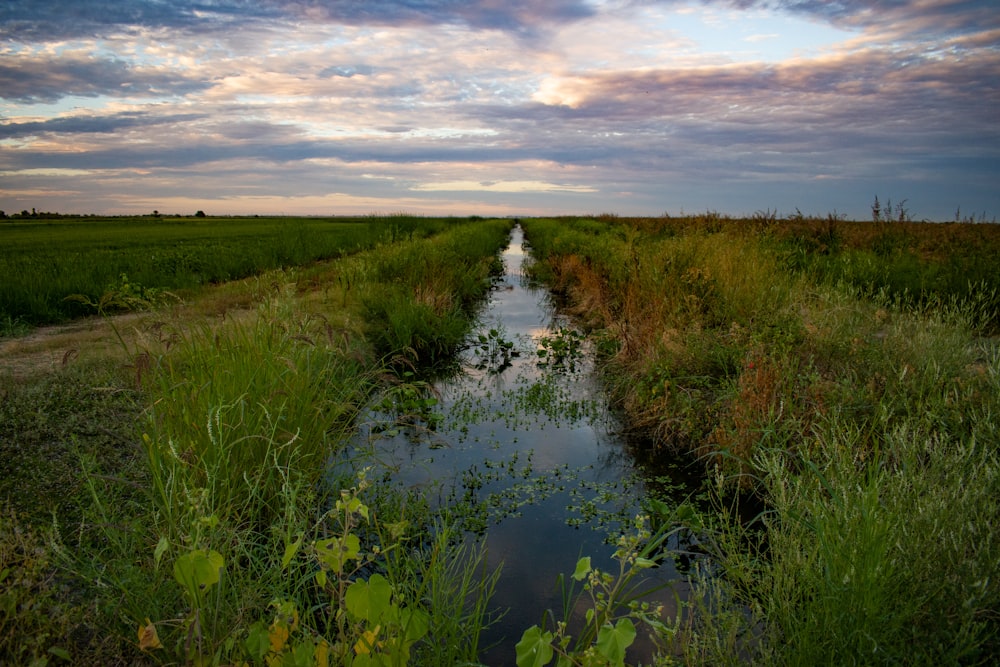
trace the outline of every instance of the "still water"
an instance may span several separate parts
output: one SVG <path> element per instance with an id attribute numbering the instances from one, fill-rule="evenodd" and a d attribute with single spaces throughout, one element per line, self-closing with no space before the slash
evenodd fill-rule
<path id="1" fill-rule="evenodd" d="M 634 463 L 613 413 L 608 408 L 596 378 L 587 342 L 553 306 L 546 291 L 528 284 L 521 269 L 526 259 L 521 228 L 516 226 L 503 256 L 505 275 L 497 282 L 462 355 L 462 372 L 434 384 L 436 418 L 389 435 L 374 429 L 361 433 L 379 461 L 393 471 L 393 480 L 410 487 L 427 488 L 440 503 L 460 503 L 473 508 L 485 531 L 488 567 L 503 566 L 492 607 L 510 610 L 484 634 L 480 647 L 491 647 L 480 656 L 485 665 L 514 665 L 514 646 L 525 629 L 540 622 L 546 608 L 560 614 L 561 597 L 556 585 L 559 574 L 569 576 L 580 556 L 590 556 L 595 567 L 611 571 L 613 548 L 606 541 L 623 531 L 623 524 L 640 512 L 650 476 Z M 665 583 L 680 580 L 669 560 L 654 572 Z M 672 614 L 674 591 L 660 594 Z"/>

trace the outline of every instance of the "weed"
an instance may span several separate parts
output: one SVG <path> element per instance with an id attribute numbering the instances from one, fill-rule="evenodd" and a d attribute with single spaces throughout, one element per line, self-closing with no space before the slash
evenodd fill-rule
<path id="1" fill-rule="evenodd" d="M 0 318 L 0 338 L 9 337 L 16 337 L 23 336 L 31 330 L 31 326 L 19 316 L 15 317 L 7 314 Z"/>
<path id="2" fill-rule="evenodd" d="M 618 546 L 618 573 L 597 572 L 584 557 L 564 583 L 565 607 L 523 633 L 518 664 L 624 663 L 643 626 L 687 662 L 786 664 L 982 663 L 997 655 L 1000 543 L 990 528 L 1000 522 L 996 415 L 1000 413 L 1000 356 L 988 334 L 996 324 L 995 231 L 983 225 L 921 225 L 899 205 L 889 207 L 894 225 L 799 217 L 778 223 L 768 211 L 750 226 L 714 213 L 662 219 L 523 220 L 536 255 L 532 275 L 551 281 L 582 323 L 540 341 L 542 362 L 571 370 L 587 339 L 600 341 L 603 380 L 632 426 L 652 434 L 649 459 L 677 450 L 703 453 L 715 505 L 696 532 L 705 553 L 688 572 L 695 593 L 676 621 L 643 604 L 636 587 L 685 518 L 677 513 L 651 530 L 643 519 Z M 363 233 L 335 266 L 283 273 L 255 284 L 256 309 L 235 320 L 184 328 L 134 344 L 136 386 L 118 369 L 73 365 L 47 377 L 0 386 L 0 476 L 5 504 L 0 536 L 0 662 L 133 663 L 137 661 L 273 664 L 454 664 L 477 661 L 497 573 L 485 570 L 482 548 L 464 535 L 539 498 L 566 491 L 581 520 L 600 519 L 618 489 L 587 485 L 564 468 L 536 475 L 529 461 L 504 461 L 465 471 L 443 509 L 388 482 L 328 474 L 327 461 L 342 448 L 362 406 L 377 395 L 392 418 L 428 429 L 445 420 L 475 419 L 485 407 L 462 403 L 445 416 L 411 355 L 429 363 L 453 355 L 497 269 L 495 250 L 504 240 L 508 223 L 417 224 L 395 215 L 373 240 Z M 66 316 L 40 296 L 53 286 L 109 311 L 117 301 L 142 305 L 170 283 L 109 262 L 113 272 L 85 290 L 40 272 L 46 290 L 3 291 L 3 303 L 38 305 L 5 313 L 11 323 Z M 528 413 L 582 419 L 594 408 L 570 392 L 571 374 L 554 372 L 549 380 L 518 385 L 506 419 L 520 424 Z M 322 236 L 311 221 L 282 229 L 282 257 L 298 257 Z M 190 247 L 159 261 L 209 280 L 210 265 Z M 498 370 L 516 348 L 498 328 L 478 350 Z M 766 510 L 749 521 L 731 506 L 739 479 Z M 308 302 L 298 290 L 323 275 L 337 275 L 337 294 Z M 365 330 L 368 341 L 339 334 Z M 517 479 L 506 492 L 495 481 Z"/>
<path id="3" fill-rule="evenodd" d="M 574 371 L 579 363 L 582 355 L 585 335 L 578 331 L 565 327 L 560 327 L 550 335 L 542 337 L 537 341 L 538 345 L 537 354 L 539 366 L 552 368 L 559 370 Z"/>
<path id="4" fill-rule="evenodd" d="M 89 218 L 49 220 L 4 227 L 0 232 L 0 269 L 6 278 L 0 286 L 1 317 L 19 318 L 34 325 L 76 317 L 90 310 L 85 301 L 100 304 L 104 295 L 115 291 L 118 302 L 133 300 L 136 284 L 148 290 L 196 290 L 202 286 L 256 275 L 272 269 L 337 258 L 377 246 L 391 232 L 394 238 L 420 238 L 444 231 L 463 221 L 407 217 L 350 219 L 238 218 L 184 218 L 168 221 L 150 218 Z M 67 294 L 82 295 L 84 302 L 64 300 Z"/>
<path id="5" fill-rule="evenodd" d="M 656 566 L 663 555 L 664 544 L 670 535 L 678 530 L 666 516 L 661 528 L 652 533 L 649 527 L 649 517 L 641 515 L 635 518 L 631 533 L 620 537 L 614 556 L 619 568 L 616 573 L 604 572 L 591 566 L 591 557 L 580 557 L 569 582 L 561 575 L 558 584 L 562 593 L 563 609 L 559 617 L 546 613 L 541 625 L 536 625 L 525 630 L 516 646 L 516 658 L 518 667 L 547 665 L 555 656 L 559 665 L 624 665 L 628 649 L 638 636 L 637 622 L 649 630 L 655 643 L 662 647 L 676 633 L 676 626 L 664 623 L 664 607 L 642 600 L 659 588 L 643 581 L 642 573 Z M 585 609 L 582 624 L 573 618 L 581 607 Z"/>
<path id="6" fill-rule="evenodd" d="M 49 661 L 70 660 L 69 646 L 63 642 L 67 638 L 59 631 L 74 624 L 74 610 L 58 601 L 59 573 L 52 560 L 44 535 L 10 507 L 4 506 L 0 508 L 0 658 L 7 664 L 44 665 Z"/>
<path id="7" fill-rule="evenodd" d="M 501 328 L 492 328 L 486 333 L 478 334 L 473 346 L 473 350 L 477 357 L 475 367 L 493 374 L 501 373 L 512 365 L 512 360 L 521 354 L 515 347 L 515 341 L 506 339 Z"/>

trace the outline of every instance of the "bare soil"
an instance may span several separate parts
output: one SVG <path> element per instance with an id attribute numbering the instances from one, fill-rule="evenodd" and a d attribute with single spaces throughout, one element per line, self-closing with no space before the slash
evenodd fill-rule
<path id="1" fill-rule="evenodd" d="M 151 330 L 162 324 L 164 313 L 144 312 L 102 317 L 91 317 L 35 329 L 25 335 L 11 338 L 0 338 L 0 377 L 24 379 L 44 374 L 83 360 L 113 359 L 118 358 L 125 362 L 129 356 L 122 343 L 134 342 L 138 337 L 148 335 Z"/>

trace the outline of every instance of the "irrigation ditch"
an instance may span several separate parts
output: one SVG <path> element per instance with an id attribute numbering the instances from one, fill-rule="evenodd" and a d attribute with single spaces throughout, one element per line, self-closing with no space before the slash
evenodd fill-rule
<path id="1" fill-rule="evenodd" d="M 0 358 L 0 664 L 43 664 L 53 656 L 79 664 L 634 664 L 992 664 L 1000 653 L 997 627 L 1000 466 L 996 435 L 1000 376 L 995 334 L 997 288 L 988 275 L 999 239 L 991 226 L 883 225 L 815 220 L 724 220 L 708 215 L 682 219 L 523 220 L 524 231 L 509 220 L 431 221 L 440 233 L 423 236 L 424 221 L 389 220 L 390 234 L 370 252 L 352 244 L 338 260 L 277 271 L 122 320 L 108 308 L 99 318 L 25 334 L 19 314 L 8 316 Z M 89 301 L 112 304 L 149 293 L 129 275 Z M 659 654 L 643 637 L 666 638 Z M 767 507 L 744 507 L 745 494 Z"/>
<path id="2" fill-rule="evenodd" d="M 589 557 L 594 570 L 614 571 L 617 536 L 632 529 L 637 516 L 650 513 L 650 499 L 667 504 L 681 503 L 695 491 L 693 478 L 682 466 L 651 468 L 635 461 L 621 422 L 609 406 L 597 375 L 591 343 L 557 307 L 548 291 L 530 282 L 522 268 L 531 260 L 519 225 L 502 255 L 505 271 L 495 284 L 453 372 L 415 391 L 381 402 L 365 417 L 347 456 L 368 458 L 376 469 L 374 475 L 408 490 L 421 489 L 438 508 L 447 506 L 471 535 L 485 537 L 487 570 L 501 569 L 492 602 L 494 621 L 484 632 L 482 662 L 491 665 L 514 664 L 515 645 L 527 628 L 546 619 L 553 626 L 566 605 L 559 582 L 567 579 L 581 558 Z M 685 557 L 690 547 L 677 532 L 663 546 L 664 559 L 633 585 L 648 593 L 642 597 L 668 618 L 676 618 L 689 591 L 669 552 Z M 655 647 L 642 635 L 629 650 L 629 659 L 650 659 Z M 579 622 L 588 611 L 583 604 L 569 612 Z"/>

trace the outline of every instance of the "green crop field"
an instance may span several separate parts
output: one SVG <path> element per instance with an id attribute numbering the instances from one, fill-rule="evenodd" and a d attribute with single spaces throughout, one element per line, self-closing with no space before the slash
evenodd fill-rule
<path id="1" fill-rule="evenodd" d="M 9 220 L 0 225 L 0 323 L 38 325 L 96 312 L 93 304 L 110 294 L 133 302 L 161 298 L 164 290 L 181 290 L 247 277 L 273 268 L 302 265 L 317 260 L 335 258 L 396 239 L 431 235 L 450 225 L 448 220 L 399 216 L 350 218 L 173 218 L 167 217 L 107 218 L 68 218 L 48 220 Z M 72 295 L 80 295 L 86 299 L 66 299 Z"/>

